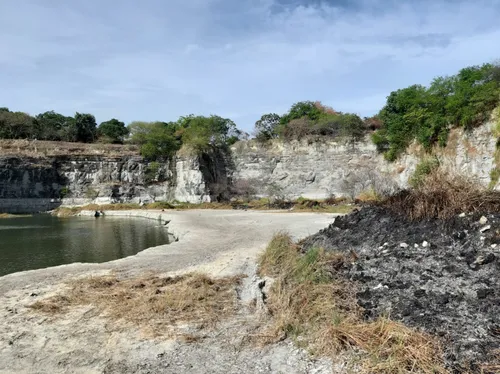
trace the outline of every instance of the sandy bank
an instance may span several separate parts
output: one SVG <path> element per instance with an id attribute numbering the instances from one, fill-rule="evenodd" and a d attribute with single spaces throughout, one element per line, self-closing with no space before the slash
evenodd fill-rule
<path id="1" fill-rule="evenodd" d="M 176 274 L 194 270 L 206 272 L 216 276 L 244 273 L 251 276 L 255 271 L 255 258 L 277 231 L 286 230 L 296 238 L 305 237 L 327 226 L 333 220 L 334 214 L 224 211 L 192 210 L 188 211 L 123 211 L 107 212 L 108 216 L 151 218 L 153 224 L 159 224 L 159 218 L 170 221 L 168 228 L 179 240 L 171 244 L 147 249 L 134 256 L 102 264 L 73 264 L 0 276 L 0 301 L 3 307 L 0 311 L 0 372 L 107 373 L 138 373 L 153 372 L 176 373 L 197 373 L 286 372 L 291 373 L 332 372 L 328 364 L 311 360 L 305 353 L 284 342 L 261 349 L 244 346 L 243 342 L 249 333 L 250 326 L 256 322 L 255 316 L 243 314 L 216 333 L 195 344 L 188 344 L 177 341 L 144 338 L 133 326 L 124 329 L 93 313 L 92 307 L 75 310 L 61 318 L 55 320 L 34 313 L 26 308 L 29 304 L 61 291 L 64 282 L 75 277 L 102 274 L 114 271 L 123 275 L 140 275 L 148 272 Z"/>

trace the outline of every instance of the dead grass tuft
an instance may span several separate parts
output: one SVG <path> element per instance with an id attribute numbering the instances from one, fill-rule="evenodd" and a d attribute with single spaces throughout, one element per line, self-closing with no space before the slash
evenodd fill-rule
<path id="1" fill-rule="evenodd" d="M 482 187 L 475 181 L 453 173 L 438 169 L 433 171 L 423 179 L 419 186 L 411 190 L 406 190 L 388 198 L 383 201 L 382 205 L 389 208 L 397 213 L 406 215 L 411 219 L 417 220 L 438 218 L 443 219 L 448 219 L 461 213 L 488 212 L 495 212 L 500 210 L 500 192 L 487 189 Z"/>
<path id="2" fill-rule="evenodd" d="M 288 337 L 294 338 L 314 353 L 334 357 L 345 349 L 360 352 L 360 360 L 352 365 L 358 372 L 374 374 L 392 374 L 423 373 L 427 374 L 446 373 L 441 360 L 442 355 L 438 344 L 432 337 L 385 318 L 380 318 L 374 321 L 366 321 L 356 299 L 356 285 L 338 275 L 338 271 L 354 260 L 354 255 L 326 252 L 320 249 L 315 249 L 302 254 L 299 248 L 286 233 L 279 233 L 272 240 L 259 260 L 261 274 L 275 278 L 267 303 L 273 318 L 272 323 L 262 335 L 262 341 L 267 344 Z"/>
<path id="3" fill-rule="evenodd" d="M 30 309 L 49 314 L 57 314 L 66 312 L 69 308 L 77 306 L 92 305 L 98 313 L 114 320 L 135 325 L 146 330 L 149 335 L 158 336 L 171 334 L 176 325 L 183 323 L 191 323 L 199 328 L 212 327 L 223 318 L 229 316 L 235 312 L 237 308 L 236 288 L 242 277 L 233 277 L 213 279 L 205 275 L 199 274 L 190 274 L 185 276 L 175 277 L 168 277 L 146 276 L 129 279 L 120 279 L 115 276 L 108 276 L 92 277 L 71 282 L 66 293 L 62 295 L 58 295 L 42 300 L 30 305 Z"/>
<path id="4" fill-rule="evenodd" d="M 137 145 L 124 145 L 114 144 L 92 143 L 81 143 L 57 141 L 25 140 L 19 139 L 9 140 L 11 139 L 0 139 L 0 155 L 28 156 L 38 158 L 42 158 L 50 156 L 58 156 L 77 155 L 86 156 L 90 155 L 95 156 L 106 156 L 115 157 L 131 155 L 139 155 L 139 149 Z"/>
<path id="5" fill-rule="evenodd" d="M 30 217 L 33 215 L 19 214 L 14 214 L 4 213 L 0 213 L 0 219 L 17 218 Z"/>

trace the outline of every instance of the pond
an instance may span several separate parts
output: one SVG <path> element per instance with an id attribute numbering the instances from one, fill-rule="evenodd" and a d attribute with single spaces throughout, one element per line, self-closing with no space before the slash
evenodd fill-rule
<path id="1" fill-rule="evenodd" d="M 42 268 L 77 262 L 96 263 L 109 261 L 133 255 L 147 248 L 170 243 L 166 227 L 159 225 L 157 221 L 138 218 L 123 218 L 102 216 L 98 218 L 90 217 L 80 217 L 60 218 L 45 214 L 28 217 L 21 217 L 0 219 L 0 276 L 20 271 Z"/>

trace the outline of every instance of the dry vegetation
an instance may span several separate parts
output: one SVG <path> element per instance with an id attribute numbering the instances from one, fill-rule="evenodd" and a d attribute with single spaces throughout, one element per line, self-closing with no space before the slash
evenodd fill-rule
<path id="1" fill-rule="evenodd" d="M 241 280 L 241 276 L 214 279 L 202 274 L 190 274 L 185 276 L 173 277 L 145 276 L 131 279 L 119 279 L 116 275 L 86 278 L 69 282 L 67 292 L 34 303 L 29 307 L 36 311 L 53 315 L 66 312 L 72 307 L 90 305 L 94 307 L 99 315 L 104 315 L 113 320 L 134 325 L 149 335 L 156 336 L 171 336 L 176 334 L 175 325 L 182 323 L 188 323 L 199 328 L 211 327 L 223 318 L 232 315 L 237 309 L 236 287 Z"/>
<path id="2" fill-rule="evenodd" d="M 142 209 L 148 210 L 171 209 L 179 210 L 202 209 L 225 210 L 238 209 L 263 210 L 286 209 L 295 212 L 341 213 L 350 213 L 356 206 L 342 199 L 328 199 L 322 200 L 300 199 L 286 204 L 286 208 L 277 206 L 273 204 L 266 198 L 256 200 L 252 200 L 248 202 L 239 201 L 229 202 L 208 202 L 197 204 L 192 203 L 176 202 L 171 203 L 167 202 L 158 202 L 142 205 L 131 203 L 106 204 L 102 205 L 94 204 L 90 204 L 78 207 L 61 207 L 56 209 L 54 214 L 61 217 L 73 216 L 84 210 L 99 211 L 133 210 Z"/>
<path id="3" fill-rule="evenodd" d="M 4 213 L 0 213 L 0 219 L 13 218 L 19 218 L 26 217 L 30 217 L 31 215 L 14 214 Z"/>
<path id="4" fill-rule="evenodd" d="M 118 156 L 135 155 L 139 155 L 139 148 L 135 145 L 106 144 L 102 143 L 82 143 L 55 141 L 25 140 L 10 140 L 0 139 L 0 155 L 7 155 L 37 157 L 79 155 Z"/>
<path id="5" fill-rule="evenodd" d="M 440 169 L 435 169 L 427 175 L 417 187 L 411 190 L 406 190 L 385 199 L 381 204 L 400 214 L 405 214 L 411 219 L 431 219 L 436 218 L 447 219 L 462 213 L 468 213 L 479 212 L 483 213 L 500 211 L 500 192 L 487 189 L 482 187 L 475 181 L 460 175 Z"/>
<path id="6" fill-rule="evenodd" d="M 287 234 L 282 233 L 275 236 L 260 259 L 260 270 L 263 275 L 271 276 L 275 279 L 267 302 L 273 317 L 273 323 L 264 334 L 269 342 L 289 336 L 304 344 L 315 354 L 335 357 L 342 351 L 358 352 L 352 368 L 358 372 L 375 374 L 379 373 L 390 374 L 419 373 L 433 374 L 446 373 L 441 360 L 441 351 L 439 345 L 432 337 L 385 318 L 380 318 L 374 321 L 366 321 L 356 301 L 355 294 L 356 286 L 337 276 L 335 271 L 354 258 L 348 255 L 315 250 L 302 254 L 299 247 L 295 245 Z"/>

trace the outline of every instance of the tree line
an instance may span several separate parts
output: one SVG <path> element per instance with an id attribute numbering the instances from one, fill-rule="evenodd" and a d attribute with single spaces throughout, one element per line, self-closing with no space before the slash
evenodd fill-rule
<path id="1" fill-rule="evenodd" d="M 350 141 L 355 142 L 364 138 L 368 131 L 381 127 L 376 118 L 367 118 L 361 119 L 357 114 L 339 112 L 330 107 L 324 105 L 318 101 L 301 101 L 292 105 L 288 112 L 281 116 L 275 113 L 265 114 L 255 123 L 255 135 L 257 140 L 263 142 L 275 138 L 280 138 L 286 140 L 295 140 L 310 136 L 316 136 L 336 138 L 341 138 Z"/>
<path id="2" fill-rule="evenodd" d="M 415 140 L 429 150 L 436 144 L 442 147 L 446 145 L 450 129 L 460 127 L 469 130 L 489 120 L 492 112 L 500 103 L 500 66 L 496 64 L 485 64 L 480 66 L 473 66 L 462 69 L 456 75 L 435 78 L 428 87 L 420 85 L 414 85 L 391 92 L 387 99 L 386 103 L 377 116 L 381 124 L 381 128 L 372 134 L 372 140 L 388 160 L 393 161 L 403 152 L 409 144 Z"/>
<path id="3" fill-rule="evenodd" d="M 355 142 L 365 138 L 368 133 L 380 152 L 389 160 L 395 160 L 412 141 L 416 140 L 429 150 L 434 144 L 446 145 L 449 130 L 454 127 L 472 128 L 486 121 L 495 107 L 500 104 L 500 67 L 497 63 L 463 68 L 457 75 L 435 78 L 429 87 L 414 85 L 390 93 L 384 106 L 376 116 L 361 119 L 357 114 L 339 112 L 317 101 L 303 101 L 293 104 L 285 114 L 268 113 L 262 116 L 255 124 L 255 138 L 262 143 L 278 137 L 287 141 L 309 137 L 328 137 Z M 95 116 L 85 113 L 77 113 L 72 117 L 50 111 L 33 116 L 22 112 L 13 112 L 6 108 L 0 108 L 0 139 L 32 139 L 77 142 L 131 143 L 139 145 L 143 156 L 152 159 L 171 156 L 184 145 L 198 152 L 203 152 L 215 147 L 227 147 L 243 137 L 244 133 L 240 131 L 232 120 L 215 115 L 207 116 L 189 115 L 172 122 L 150 122 L 134 121 L 128 125 L 114 118 L 97 125 Z"/>
<path id="4" fill-rule="evenodd" d="M 129 132 L 124 123 L 115 119 L 103 122 L 98 127 L 94 115 L 83 113 L 77 113 L 72 117 L 62 115 L 53 111 L 49 111 L 33 116 L 23 112 L 13 112 L 6 108 L 0 108 L 0 139 L 33 139 L 55 141 L 79 142 L 90 143 L 98 141 L 113 143 L 122 143 Z"/>
<path id="5" fill-rule="evenodd" d="M 145 158 L 154 159 L 171 156 L 185 144 L 197 152 L 207 151 L 212 147 L 225 147 L 232 144 L 242 137 L 242 133 L 232 120 L 215 115 L 207 116 L 184 115 L 174 122 L 163 122 L 159 121 L 151 122 L 135 121 L 126 126 L 125 123 L 114 118 L 97 125 L 94 115 L 85 113 L 77 113 L 72 117 L 50 111 L 33 116 L 23 112 L 13 112 L 6 108 L 0 108 L 0 139 L 24 139 L 92 143 L 96 142 L 120 144 L 127 143 L 136 144 L 140 146 L 141 153 Z"/>

